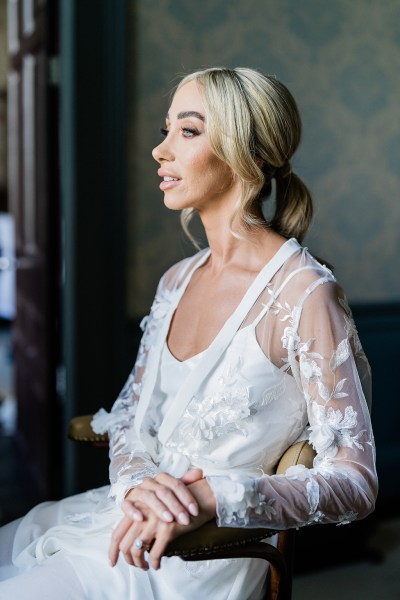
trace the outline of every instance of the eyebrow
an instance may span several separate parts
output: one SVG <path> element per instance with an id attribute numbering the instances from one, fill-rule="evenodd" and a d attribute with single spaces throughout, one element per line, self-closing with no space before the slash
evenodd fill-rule
<path id="1" fill-rule="evenodd" d="M 177 119 L 182 119 L 190 117 L 194 117 L 204 122 L 205 122 L 205 118 L 202 114 L 197 112 L 198 111 L 182 111 L 184 112 L 179 112 L 177 116 Z M 169 120 L 169 114 L 167 114 L 165 119 Z"/>

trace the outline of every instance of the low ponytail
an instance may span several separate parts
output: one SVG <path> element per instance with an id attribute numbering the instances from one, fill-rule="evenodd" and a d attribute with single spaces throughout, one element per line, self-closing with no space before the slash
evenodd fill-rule
<path id="1" fill-rule="evenodd" d="M 304 237 L 311 222 L 313 214 L 313 208 L 312 199 L 309 190 L 300 178 L 296 174 L 292 172 L 289 164 L 285 171 L 278 169 L 275 174 L 276 184 L 276 204 L 275 213 L 270 223 L 272 228 L 282 235 L 289 238 L 294 236 L 300 243 Z"/>

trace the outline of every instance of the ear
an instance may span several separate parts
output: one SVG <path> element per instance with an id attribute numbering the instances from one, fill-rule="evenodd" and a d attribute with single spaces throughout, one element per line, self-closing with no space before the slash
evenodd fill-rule
<path id="1" fill-rule="evenodd" d="M 266 164 L 264 160 L 258 156 L 256 156 L 255 159 L 255 161 L 258 167 L 262 170 L 265 164 Z"/>

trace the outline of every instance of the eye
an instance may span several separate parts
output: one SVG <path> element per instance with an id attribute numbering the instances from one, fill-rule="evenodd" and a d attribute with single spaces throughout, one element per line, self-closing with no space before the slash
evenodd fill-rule
<path id="1" fill-rule="evenodd" d="M 166 137 L 168 134 L 168 130 L 164 128 L 160 128 L 160 132 L 162 136 Z"/>
<path id="2" fill-rule="evenodd" d="M 181 130 L 184 137 L 187 138 L 191 138 L 195 136 L 199 135 L 199 131 L 197 129 L 193 128 L 183 127 Z"/>

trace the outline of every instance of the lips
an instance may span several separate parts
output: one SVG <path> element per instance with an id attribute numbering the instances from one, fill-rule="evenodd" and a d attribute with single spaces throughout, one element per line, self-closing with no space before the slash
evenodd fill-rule
<path id="1" fill-rule="evenodd" d="M 169 190 L 169 189 L 173 188 L 178 185 L 181 180 L 175 174 L 165 170 L 166 169 L 159 169 L 158 174 L 163 180 L 160 184 L 159 188 L 163 191 Z"/>
<path id="2" fill-rule="evenodd" d="M 157 172 L 160 177 L 161 177 L 165 180 L 171 181 L 172 180 L 179 180 L 179 177 L 173 172 L 164 168 L 160 168 Z"/>

